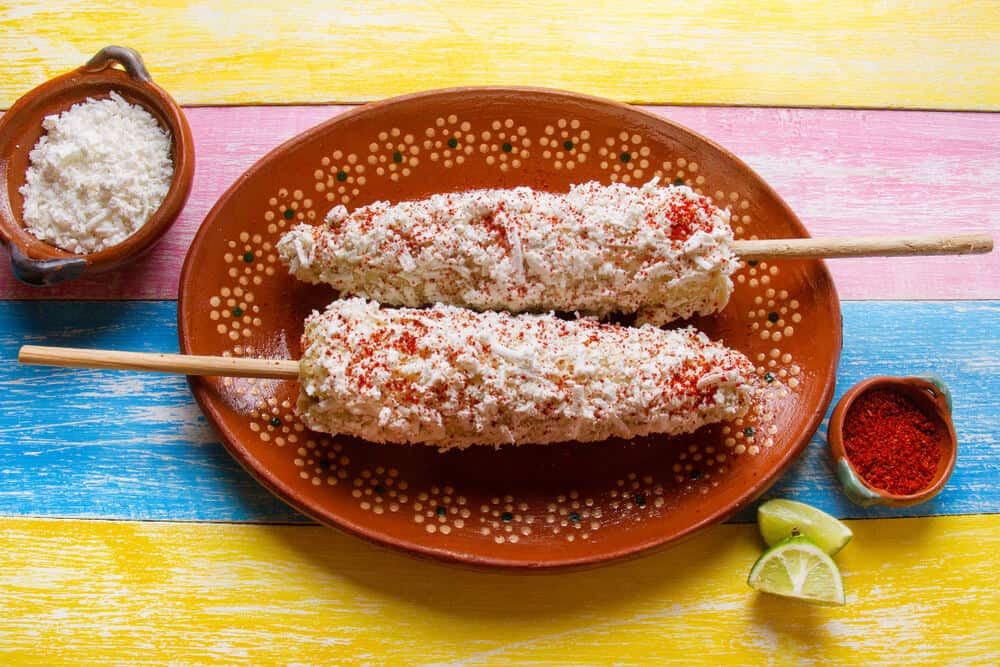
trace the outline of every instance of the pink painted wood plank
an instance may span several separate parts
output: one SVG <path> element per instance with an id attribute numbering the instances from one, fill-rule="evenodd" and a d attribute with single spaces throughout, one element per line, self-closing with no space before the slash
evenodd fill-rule
<path id="1" fill-rule="evenodd" d="M 739 155 L 776 188 L 816 236 L 904 233 L 990 232 L 1000 239 L 997 187 L 1000 177 L 1000 115 L 979 113 L 805 109 L 684 107 L 657 107 L 651 109 L 705 134 Z M 238 107 L 186 109 L 196 141 L 197 167 L 194 187 L 184 213 L 159 246 L 139 265 L 96 278 L 44 289 L 34 289 L 17 283 L 6 270 L 0 270 L 0 299 L 175 299 L 180 266 L 193 234 L 215 201 L 245 169 L 279 143 L 347 108 L 332 106 L 296 107 Z M 1000 299 L 1000 252 L 985 256 L 953 258 L 833 260 L 830 264 L 842 299 Z"/>

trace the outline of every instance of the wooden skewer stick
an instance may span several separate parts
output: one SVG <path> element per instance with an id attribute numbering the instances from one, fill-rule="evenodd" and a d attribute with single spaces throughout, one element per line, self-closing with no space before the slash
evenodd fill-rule
<path id="1" fill-rule="evenodd" d="M 54 366 L 171 373 L 203 376 L 273 378 L 280 379 L 299 379 L 299 365 L 297 361 L 287 360 L 256 359 L 232 357 L 147 353 L 24 345 L 20 348 L 18 356 L 19 363 Z"/>
<path id="2" fill-rule="evenodd" d="M 987 234 L 971 234 L 950 236 L 936 235 L 881 237 L 773 239 L 751 240 L 739 240 L 734 243 L 734 251 L 744 259 L 800 258 L 826 258 L 971 254 L 990 253 L 993 248 L 993 238 Z"/>

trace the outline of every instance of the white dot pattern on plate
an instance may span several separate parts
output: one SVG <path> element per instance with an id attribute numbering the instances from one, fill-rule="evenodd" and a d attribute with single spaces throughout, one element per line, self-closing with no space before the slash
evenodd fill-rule
<path id="1" fill-rule="evenodd" d="M 368 177 L 366 173 L 368 169 L 365 164 L 361 163 L 356 153 L 345 154 L 342 150 L 335 150 L 330 156 L 326 156 L 321 159 L 321 165 L 313 173 L 314 181 L 314 189 L 318 197 L 322 197 L 329 205 L 338 204 L 349 204 L 360 192 L 360 188 L 366 184 Z M 368 159 L 372 160 L 375 156 L 374 152 Z M 384 162 L 385 156 L 380 154 L 380 158 Z"/>
<path id="2" fill-rule="evenodd" d="M 554 169 L 559 170 L 565 169 L 570 171 L 586 162 L 592 149 L 590 130 L 581 126 L 580 120 L 560 118 L 554 125 L 547 125 L 538 141 L 543 159 L 550 161 Z"/>

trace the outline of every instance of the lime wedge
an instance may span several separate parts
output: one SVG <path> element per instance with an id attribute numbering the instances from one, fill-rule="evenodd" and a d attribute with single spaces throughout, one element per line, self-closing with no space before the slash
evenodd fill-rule
<path id="1" fill-rule="evenodd" d="M 832 516 L 820 510 L 799 502 L 781 499 L 775 499 L 763 503 L 758 510 L 758 525 L 760 532 L 768 546 L 773 546 L 792 535 L 804 535 L 830 555 L 835 555 L 851 540 L 853 533 L 846 525 Z"/>
<path id="2" fill-rule="evenodd" d="M 752 588 L 764 592 L 824 605 L 843 605 L 845 601 L 842 579 L 836 564 L 821 548 L 805 537 L 798 536 L 786 539 L 763 554 L 752 567 L 747 582 Z"/>

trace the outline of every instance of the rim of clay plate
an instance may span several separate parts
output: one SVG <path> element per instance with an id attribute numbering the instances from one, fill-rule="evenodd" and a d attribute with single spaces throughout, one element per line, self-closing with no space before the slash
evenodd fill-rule
<path id="1" fill-rule="evenodd" d="M 258 469 L 248 448 L 225 430 L 221 433 L 223 443 L 244 469 L 266 488 L 295 509 L 322 524 L 340 529 L 373 543 L 415 555 L 464 566 L 520 572 L 578 569 L 633 557 L 682 541 L 711 525 L 722 522 L 734 515 L 770 488 L 804 450 L 820 423 L 833 397 L 836 371 L 842 346 L 842 320 L 837 292 L 825 263 L 821 260 L 812 260 L 818 263 L 817 281 L 812 288 L 824 291 L 835 305 L 829 325 L 833 333 L 834 349 L 823 375 L 826 381 L 817 409 L 809 416 L 800 435 L 787 450 L 774 467 L 741 494 L 726 509 L 705 515 L 681 531 L 667 537 L 648 539 L 597 555 L 568 558 L 556 557 L 539 563 L 479 555 L 416 544 L 324 512 L 303 502 L 299 493 L 265 470 Z M 637 107 L 593 96 L 540 87 L 481 86 L 449 88 L 413 93 L 366 104 L 340 114 L 309 129 L 274 148 L 256 162 L 224 192 L 205 218 L 212 219 L 251 172 L 255 171 L 279 153 L 312 140 L 333 126 L 376 109 L 418 99 L 481 92 L 509 95 L 522 94 L 561 98 L 568 103 L 580 102 L 595 103 L 630 114 L 642 116 L 656 124 L 666 125 L 683 134 L 689 135 L 721 152 L 781 207 L 784 214 L 801 237 L 810 236 L 803 224 L 778 193 L 738 157 L 712 140 L 677 123 Z M 190 249 L 180 276 L 178 307 L 178 329 L 182 353 L 192 353 L 184 307 L 186 286 L 194 268 Z M 189 383 L 198 403 L 216 425 L 224 423 L 223 417 L 208 398 L 208 390 L 189 377 Z M 209 231 L 203 224 L 194 237 L 191 247 L 197 246 Z"/>

